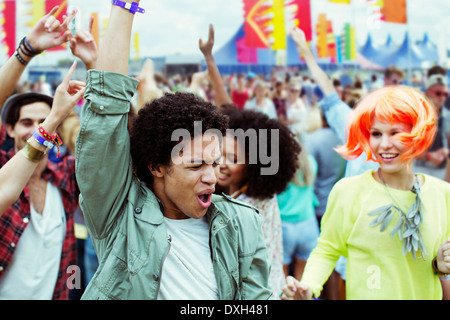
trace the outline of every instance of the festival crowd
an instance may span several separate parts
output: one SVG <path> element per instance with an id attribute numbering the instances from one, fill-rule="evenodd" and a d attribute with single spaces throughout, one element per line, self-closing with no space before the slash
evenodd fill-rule
<path id="1" fill-rule="evenodd" d="M 207 70 L 184 77 L 179 75 L 167 78 L 154 70 L 153 62 L 148 58 L 137 77 L 128 73 L 131 31 L 135 17 L 146 1 L 134 1 L 129 9 L 112 4 L 107 30 L 99 49 L 92 35 L 92 19 L 89 29 L 72 34 L 68 28 L 77 11 L 60 21 L 53 16 L 58 6 L 45 15 L 21 41 L 15 54 L 0 68 L 1 89 L 0 172 L 0 300 L 99 299 L 221 300 L 246 299 L 300 300 L 311 299 L 339 300 L 350 299 L 450 299 L 450 103 L 447 70 L 437 65 L 428 70 L 419 88 L 406 85 L 405 71 L 393 66 L 362 82 L 356 69 L 353 82 L 342 84 L 342 78 L 329 76 L 317 63 L 300 28 L 293 27 L 290 33 L 306 64 L 307 70 L 279 71 L 266 75 L 251 73 L 221 75 L 213 57 L 214 27 L 210 25 L 208 39 L 200 39 L 198 46 L 205 59 Z M 58 86 L 18 81 L 34 56 L 68 41 L 79 69 L 86 66 L 86 79 L 72 79 L 77 65 L 75 61 Z"/>

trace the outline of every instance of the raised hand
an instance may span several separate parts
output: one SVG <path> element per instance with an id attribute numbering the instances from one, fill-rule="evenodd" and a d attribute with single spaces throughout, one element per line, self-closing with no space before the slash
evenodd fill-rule
<path id="1" fill-rule="evenodd" d="M 301 51 L 309 48 L 308 47 L 305 32 L 296 26 L 292 27 L 292 28 L 290 33 L 293 39 L 297 46 Z"/>
<path id="2" fill-rule="evenodd" d="M 92 34 L 93 25 L 94 21 L 94 17 L 91 17 L 89 28 L 89 31 L 83 30 L 78 31 L 70 40 L 70 47 L 72 54 L 82 60 L 88 70 L 90 69 L 94 69 L 97 61 L 98 53 L 97 45 Z"/>
<path id="3" fill-rule="evenodd" d="M 209 31 L 208 40 L 205 42 L 204 43 L 202 39 L 199 39 L 199 48 L 201 52 L 202 52 L 204 56 L 212 55 L 212 51 L 214 43 L 214 29 L 212 24 L 210 24 L 209 27 Z"/>
<path id="4" fill-rule="evenodd" d="M 28 41 L 33 48 L 38 51 L 43 51 L 51 48 L 56 47 L 68 41 L 72 35 L 69 28 L 69 25 L 77 12 L 76 8 L 67 18 L 65 15 L 62 23 L 53 16 L 54 12 L 55 14 L 59 8 L 59 6 L 55 6 L 48 14 L 41 18 L 31 31 L 27 37 Z"/>

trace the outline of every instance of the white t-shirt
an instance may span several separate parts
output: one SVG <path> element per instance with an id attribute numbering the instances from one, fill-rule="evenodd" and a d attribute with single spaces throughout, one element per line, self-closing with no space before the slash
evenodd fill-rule
<path id="1" fill-rule="evenodd" d="M 210 253 L 209 240 L 209 227 L 205 218 L 199 219 L 190 218 L 186 219 L 172 219 L 164 218 L 167 228 L 167 233 L 171 238 L 171 246 L 162 268 L 160 291 L 158 295 L 158 300 L 216 300 L 219 298 L 217 285 Z"/>
<path id="2" fill-rule="evenodd" d="M 31 205 L 31 216 L 29 220 L 29 224 L 25 229 L 18 244 L 13 244 L 16 248 L 11 260 L 0 280 L 0 299 L 5 300 L 50 300 L 52 299 L 59 271 L 63 242 L 66 230 L 66 219 L 61 195 L 59 190 L 48 181 L 45 203 L 45 207 L 42 215 L 35 211 Z"/>

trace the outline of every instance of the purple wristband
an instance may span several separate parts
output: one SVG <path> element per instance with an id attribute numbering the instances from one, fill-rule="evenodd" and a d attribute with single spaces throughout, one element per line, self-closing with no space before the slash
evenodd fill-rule
<path id="1" fill-rule="evenodd" d="M 141 13 L 145 13 L 145 9 L 139 7 L 139 3 L 135 2 L 130 3 L 132 4 L 123 1 L 117 0 L 112 0 L 112 4 L 118 6 L 127 10 L 129 10 L 130 13 L 135 14 L 136 12 Z"/>
<path id="2" fill-rule="evenodd" d="M 43 137 L 40 135 L 38 131 L 35 131 L 33 134 L 33 136 L 39 144 L 40 144 L 50 149 L 52 149 L 54 146 L 54 144 L 49 141 L 48 141 Z"/>

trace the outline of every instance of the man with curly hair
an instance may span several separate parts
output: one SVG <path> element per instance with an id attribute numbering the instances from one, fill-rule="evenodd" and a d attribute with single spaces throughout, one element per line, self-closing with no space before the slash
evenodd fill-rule
<path id="1" fill-rule="evenodd" d="M 77 163 L 76 174 L 81 193 L 80 204 L 99 259 L 99 266 L 82 299 L 268 299 L 272 294 L 268 286 L 269 268 L 262 229 L 262 218 L 253 207 L 223 196 L 213 195 L 218 178 L 221 155 L 221 136 L 227 128 L 227 119 L 216 107 L 188 93 L 168 94 L 147 104 L 141 109 L 128 134 L 127 117 L 131 99 L 137 87 L 137 80 L 127 76 L 131 30 L 134 15 L 112 4 L 109 22 L 98 58 L 97 69 L 88 72 L 84 109 L 76 149 Z M 175 134 L 179 128 L 190 134 L 190 140 Z"/>

